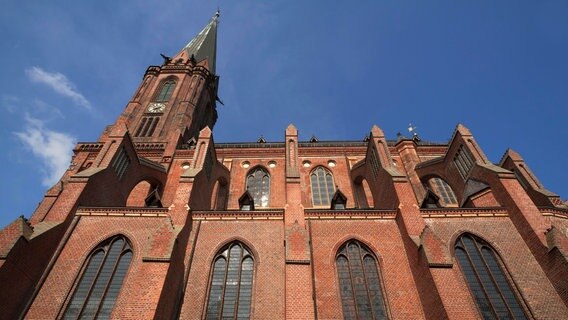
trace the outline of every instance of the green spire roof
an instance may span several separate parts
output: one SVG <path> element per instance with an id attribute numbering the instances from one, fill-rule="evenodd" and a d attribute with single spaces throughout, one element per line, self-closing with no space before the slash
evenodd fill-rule
<path id="1" fill-rule="evenodd" d="M 217 35 L 217 26 L 220 14 L 220 11 L 218 10 L 204 29 L 181 50 L 186 52 L 188 59 L 193 55 L 193 56 L 197 62 L 207 59 L 209 70 L 211 73 L 215 74 Z"/>

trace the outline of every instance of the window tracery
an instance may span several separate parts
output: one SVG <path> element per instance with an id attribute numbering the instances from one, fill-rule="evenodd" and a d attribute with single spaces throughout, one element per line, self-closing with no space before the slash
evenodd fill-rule
<path id="1" fill-rule="evenodd" d="M 130 246 L 124 237 L 119 235 L 99 245 L 90 255 L 80 275 L 77 279 L 73 294 L 63 316 L 63 319 L 81 319 L 86 318 L 109 319 L 130 264 L 133 254 Z"/>
<path id="2" fill-rule="evenodd" d="M 381 282 L 375 258 L 371 251 L 359 242 L 354 240 L 349 241 L 340 248 L 336 257 L 336 261 L 344 319 L 388 319 L 384 298 L 381 287 Z"/>
<path id="3" fill-rule="evenodd" d="M 469 234 L 464 234 L 456 241 L 455 248 L 455 255 L 464 276 L 466 280 L 481 314 L 484 319 L 527 319 L 520 301 L 509 281 L 506 272 L 501 265 L 500 261 L 492 248 L 484 241 L 476 237 Z"/>
<path id="4" fill-rule="evenodd" d="M 159 94 L 155 97 L 154 101 L 157 102 L 168 102 L 174 90 L 176 85 L 176 81 L 172 80 L 167 80 L 161 86 Z"/>
<path id="5" fill-rule="evenodd" d="M 210 282 L 207 308 L 206 309 L 206 319 L 249 319 L 250 315 L 252 296 L 252 288 L 254 264 L 254 260 L 251 252 L 239 242 L 233 242 L 228 246 L 221 250 L 215 257 Z"/>
<path id="6" fill-rule="evenodd" d="M 270 187 L 270 175 L 266 170 L 261 167 L 256 167 L 255 169 L 251 170 L 247 176 L 246 181 L 246 187 L 249 192 L 253 198 L 255 207 L 269 207 Z"/>
<path id="7" fill-rule="evenodd" d="M 331 198 L 332 198 L 335 191 L 335 186 L 333 181 L 333 177 L 331 172 L 323 167 L 320 166 L 313 170 L 310 176 L 312 194 L 313 206 L 329 206 Z"/>

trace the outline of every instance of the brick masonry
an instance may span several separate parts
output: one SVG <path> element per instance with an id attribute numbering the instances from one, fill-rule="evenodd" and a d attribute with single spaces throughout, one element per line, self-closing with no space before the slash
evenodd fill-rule
<path id="1" fill-rule="evenodd" d="M 29 221 L 21 217 L 0 231 L 0 318 L 46 319 L 62 317 L 88 258 L 101 243 L 117 234 L 126 237 L 134 254 L 112 312 L 113 319 L 204 319 L 211 282 L 213 258 L 227 245 L 238 240 L 251 252 L 254 260 L 250 319 L 342 319 L 343 312 L 336 261 L 339 248 L 352 239 L 369 248 L 375 259 L 389 319 L 472 319 L 482 317 L 468 284 L 453 253 L 457 238 L 466 232 L 482 239 L 492 247 L 528 318 L 543 319 L 568 319 L 568 207 L 553 193 L 545 189 L 518 154 L 509 149 L 499 164 L 490 163 L 468 129 L 458 124 L 450 143 L 433 143 L 404 138 L 388 141 L 380 128 L 374 125 L 366 141 L 298 142 L 298 130 L 292 125 L 286 128 L 281 142 L 215 143 L 212 130 L 217 116 L 215 103 L 218 78 L 208 71 L 208 60 L 195 61 L 183 55 L 160 66 L 149 67 L 137 91 L 115 123 L 104 130 L 98 141 L 77 144 L 72 165 L 59 182 L 49 190 Z M 346 210 L 314 206 L 310 174 L 321 165 L 333 175 L 333 183 L 347 198 Z M 246 175 L 260 165 L 270 176 L 268 206 L 241 212 L 238 200 L 246 192 Z M 452 189 L 460 205 L 451 207 L 424 208 L 429 178 L 441 177 Z M 166 80 L 176 80 L 176 88 L 162 113 L 150 113 L 147 109 Z M 160 119 L 152 136 L 134 137 L 134 131 L 148 115 Z M 162 207 L 145 209 L 145 199 L 154 190 Z"/>

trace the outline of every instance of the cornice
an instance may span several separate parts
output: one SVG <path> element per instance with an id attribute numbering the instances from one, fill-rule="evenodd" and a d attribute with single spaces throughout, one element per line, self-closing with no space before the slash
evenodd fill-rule
<path id="1" fill-rule="evenodd" d="M 397 214 L 397 210 L 382 210 L 360 209 L 335 210 L 327 209 L 306 209 L 305 212 L 306 219 L 311 220 L 372 220 L 395 219 Z"/>
<path id="2" fill-rule="evenodd" d="M 420 209 L 423 218 L 467 218 L 478 217 L 482 218 L 489 217 L 508 217 L 509 215 L 506 209 L 502 207 L 491 207 L 489 208 L 446 208 L 424 209 Z"/>
<path id="3" fill-rule="evenodd" d="M 210 211 L 195 211 L 191 212 L 193 220 L 204 221 L 220 221 L 243 220 L 284 220 L 284 211 L 281 209 L 265 209 L 263 210 L 256 210 L 250 211 L 234 210 L 218 211 L 214 210 Z"/>
<path id="4" fill-rule="evenodd" d="M 139 218 L 168 217 L 169 208 L 151 208 L 129 207 L 79 207 L 76 212 L 76 215 L 81 216 L 87 216 L 110 217 L 141 217 Z"/>

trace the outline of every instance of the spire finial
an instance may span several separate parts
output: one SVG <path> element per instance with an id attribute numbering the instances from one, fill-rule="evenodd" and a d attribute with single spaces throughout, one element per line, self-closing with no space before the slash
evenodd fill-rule
<path id="1" fill-rule="evenodd" d="M 216 11 L 215 16 L 216 17 L 218 18 L 220 15 L 220 8 L 218 7 Z"/>
<path id="2" fill-rule="evenodd" d="M 217 32 L 217 27 L 219 20 L 220 10 L 218 9 L 207 25 L 172 59 L 176 61 L 180 58 L 192 60 L 193 63 L 199 63 L 205 60 L 208 60 L 206 66 L 212 74 L 216 74 L 215 67 L 216 62 Z"/>

